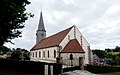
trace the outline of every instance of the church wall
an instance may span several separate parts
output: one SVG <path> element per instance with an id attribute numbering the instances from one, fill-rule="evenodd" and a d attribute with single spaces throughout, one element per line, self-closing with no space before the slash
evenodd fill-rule
<path id="1" fill-rule="evenodd" d="M 89 62 L 88 49 L 89 43 L 87 41 L 81 33 L 77 27 L 76 28 L 76 37 L 78 41 L 82 47 L 85 52 L 85 64 L 89 64 Z"/>
<path id="2" fill-rule="evenodd" d="M 56 62 L 56 58 L 57 56 L 58 58 L 58 47 L 57 46 L 55 47 L 51 47 L 37 50 L 31 51 L 30 55 L 31 53 L 31 58 L 30 56 L 31 60 L 32 61 L 39 61 L 50 62 L 48 61 L 52 62 Z M 54 55 L 54 51 L 56 51 L 55 55 L 56 53 L 56 56 L 55 58 Z M 39 53 L 40 51 L 40 55 L 39 57 Z M 34 52 L 34 56 L 33 58 L 33 54 Z M 49 50 L 49 55 L 48 53 Z M 36 55 L 37 52 L 37 57 Z"/>
<path id="3" fill-rule="evenodd" d="M 72 52 L 73 58 L 72 62 L 74 66 L 79 66 L 79 57 L 83 57 L 83 59 L 85 59 L 85 55 L 82 53 L 73 53 Z M 70 55 L 71 53 L 62 53 L 60 54 L 62 58 L 62 61 L 61 62 L 66 65 L 70 65 L 69 66 L 71 65 Z M 83 60 L 83 62 L 84 62 L 84 61 Z"/>
<path id="4" fill-rule="evenodd" d="M 61 47 L 62 45 L 62 49 L 60 50 L 64 49 L 65 45 L 66 46 L 70 39 L 74 39 L 74 30 L 73 32 L 74 28 L 73 27 L 63 40 L 60 44 Z"/>
<path id="5" fill-rule="evenodd" d="M 76 38 L 82 47 L 85 52 L 85 54 L 77 53 L 74 54 L 75 57 L 78 58 L 82 56 L 84 57 L 84 64 L 89 64 L 89 53 L 90 55 L 89 51 L 90 52 L 88 48 L 88 46 L 90 46 L 86 39 L 85 39 L 77 27 L 75 25 L 75 30 L 74 28 L 74 27 L 73 27 L 62 41 L 59 46 L 62 46 L 62 49 L 60 51 L 64 49 L 64 48 L 71 39 L 75 39 Z M 56 52 L 56 57 L 58 57 L 59 53 L 58 54 L 59 49 L 57 45 L 56 47 L 51 47 L 42 49 L 36 50 L 30 52 L 31 56 L 30 57 L 32 61 L 47 61 L 45 60 L 50 61 L 51 61 L 55 62 L 56 60 L 56 58 L 54 56 L 54 49 Z M 63 59 L 68 59 L 68 55 L 70 55 L 66 53 L 62 53 L 61 56 L 65 58 Z M 41 56 L 39 58 L 39 52 L 41 52 Z M 49 52 L 49 58 L 48 55 L 48 50 Z M 33 56 L 34 53 L 34 58 Z M 37 53 L 37 57 L 36 55 Z"/>
<path id="6" fill-rule="evenodd" d="M 66 36 L 63 41 L 60 43 L 60 46 L 62 46 L 62 50 L 67 44 L 69 42 L 68 36 L 70 36 L 70 39 L 73 39 L 76 38 L 82 47 L 85 52 L 85 60 L 84 61 L 85 64 L 89 64 L 88 48 L 89 44 L 85 38 L 84 37 L 81 33 L 78 28 L 75 26 L 75 31 L 74 31 L 74 26 Z M 75 35 L 76 37 L 74 37 L 74 32 L 75 32 Z M 82 40 L 82 43 L 81 40 Z M 81 36 L 82 36 L 82 37 Z M 82 38 L 82 39 L 81 39 Z"/>

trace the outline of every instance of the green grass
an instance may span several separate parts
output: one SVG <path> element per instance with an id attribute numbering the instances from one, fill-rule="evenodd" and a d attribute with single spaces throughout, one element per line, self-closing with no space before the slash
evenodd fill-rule
<path id="1" fill-rule="evenodd" d="M 103 73 L 97 75 L 120 75 L 120 72 L 111 72 L 107 73 Z"/>
<path id="2" fill-rule="evenodd" d="M 2 59 L 3 59 L 7 58 L 3 55 L 0 55 L 1 60 Z"/>
<path id="3" fill-rule="evenodd" d="M 109 74 L 120 74 L 120 72 L 112 72 Z"/>
<path id="4" fill-rule="evenodd" d="M 108 54 L 116 55 L 120 53 L 120 52 L 108 52 Z"/>

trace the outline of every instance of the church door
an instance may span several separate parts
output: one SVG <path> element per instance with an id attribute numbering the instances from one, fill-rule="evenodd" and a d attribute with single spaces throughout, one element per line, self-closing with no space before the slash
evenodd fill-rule
<path id="1" fill-rule="evenodd" d="M 71 62 L 71 66 L 73 66 L 73 60 L 72 62 L 73 58 L 73 54 L 71 53 L 69 57 L 69 58 Z"/>
<path id="2" fill-rule="evenodd" d="M 84 70 L 83 58 L 84 57 L 79 57 L 79 62 L 80 70 Z"/>

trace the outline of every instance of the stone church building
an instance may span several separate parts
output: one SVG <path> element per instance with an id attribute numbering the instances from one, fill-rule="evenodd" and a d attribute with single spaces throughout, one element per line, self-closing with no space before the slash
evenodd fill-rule
<path id="1" fill-rule="evenodd" d="M 30 60 L 33 61 L 37 61 L 46 62 L 55 63 L 57 60 L 57 58 L 61 60 L 59 61 L 65 65 L 70 65 L 77 66 L 81 64 L 91 64 L 92 62 L 92 51 L 90 50 L 90 46 L 86 39 L 84 37 L 76 26 L 74 24 L 73 26 L 63 30 L 57 33 L 50 36 L 46 37 L 46 32 L 43 19 L 42 13 L 41 11 L 40 17 L 38 29 L 36 33 L 36 43 L 34 47 L 30 50 Z"/>

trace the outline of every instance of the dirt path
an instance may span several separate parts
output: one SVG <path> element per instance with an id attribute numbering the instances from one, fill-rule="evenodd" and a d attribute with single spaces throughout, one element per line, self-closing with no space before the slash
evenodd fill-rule
<path id="1" fill-rule="evenodd" d="M 96 75 L 98 74 L 94 74 L 85 70 L 76 70 L 74 71 L 66 72 L 61 75 Z"/>

